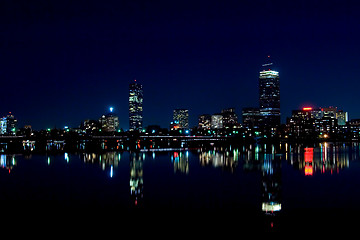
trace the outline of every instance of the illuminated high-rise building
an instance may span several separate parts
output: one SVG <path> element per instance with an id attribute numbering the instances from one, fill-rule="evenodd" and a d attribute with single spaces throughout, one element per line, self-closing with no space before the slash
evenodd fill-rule
<path id="1" fill-rule="evenodd" d="M 189 113 L 188 109 L 175 109 L 173 112 L 173 120 L 174 122 L 178 122 L 179 126 L 179 128 L 185 128 L 185 129 L 189 128 Z"/>
<path id="2" fill-rule="evenodd" d="M 17 130 L 17 118 L 16 120 L 14 116 L 10 111 L 9 114 L 5 117 L 0 118 L 0 134 L 13 135 L 15 135 Z"/>
<path id="3" fill-rule="evenodd" d="M 100 117 L 99 121 L 101 129 L 106 132 L 112 132 L 117 131 L 119 127 L 119 123 L 118 116 L 114 115 L 113 112 L 113 108 L 111 107 L 109 113 L 105 115 L 105 114 Z"/>
<path id="4" fill-rule="evenodd" d="M 2 117 L 4 118 L 0 118 L 0 134 L 2 135 L 7 133 L 7 122 L 6 117 Z"/>
<path id="5" fill-rule="evenodd" d="M 272 63 L 269 63 L 262 65 L 265 70 L 261 70 L 259 78 L 259 100 L 260 106 L 261 124 L 265 127 L 275 127 L 280 125 L 280 85 L 279 72 L 271 70 Z"/>
<path id="6" fill-rule="evenodd" d="M 211 128 L 214 129 L 222 129 L 223 127 L 223 115 L 219 113 L 217 114 L 213 114 L 211 117 Z"/>
<path id="7" fill-rule="evenodd" d="M 142 130 L 143 118 L 143 90 L 142 85 L 137 83 L 135 79 L 135 81 L 129 85 L 129 127 L 130 131 L 141 130 Z"/>

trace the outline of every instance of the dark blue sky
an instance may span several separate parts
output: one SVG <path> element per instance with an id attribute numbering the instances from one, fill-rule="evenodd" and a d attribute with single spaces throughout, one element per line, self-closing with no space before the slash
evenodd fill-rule
<path id="1" fill-rule="evenodd" d="M 360 86 L 358 75 L 360 60 L 360 18 L 358 12 L 360 5 L 355 1 L 164 1 L 49 1 L 9 1 L 2 1 L 0 9 L 0 79 L 1 83 L 0 116 L 11 110 L 19 120 L 19 125 L 30 124 L 36 129 L 68 125 L 76 128 L 84 119 L 97 119 L 112 105 L 119 116 L 120 127 L 128 129 L 128 85 L 135 78 L 144 86 L 144 125 L 155 124 L 168 127 L 174 108 L 188 108 L 190 112 L 190 125 L 195 125 L 199 114 L 220 112 L 222 108 L 235 107 L 239 116 L 243 107 L 258 106 L 258 73 L 267 55 L 271 55 L 276 67 L 280 73 L 282 122 L 291 114 L 291 110 L 307 105 L 318 106 L 335 106 L 349 112 L 350 118 L 360 118 L 360 109 L 357 99 Z"/>

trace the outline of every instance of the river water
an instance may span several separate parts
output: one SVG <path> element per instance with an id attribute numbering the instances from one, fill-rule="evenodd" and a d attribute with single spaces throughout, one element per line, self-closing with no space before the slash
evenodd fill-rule
<path id="1" fill-rule="evenodd" d="M 224 216 L 241 216 L 242 220 L 252 217 L 248 224 L 272 229 L 281 226 L 295 226 L 287 220 L 296 221 L 297 216 L 316 218 L 323 222 L 320 216 L 345 218 L 348 214 L 359 211 L 360 183 L 360 166 L 359 155 L 360 145 L 356 143 L 323 143 L 311 145 L 292 145 L 284 143 L 276 145 L 270 144 L 185 149 L 187 148 L 129 151 L 87 152 L 71 153 L 63 152 L 56 154 L 0 154 L 0 204 L 13 210 L 30 208 L 51 211 L 57 209 L 80 209 L 84 211 L 98 210 L 102 211 L 132 214 L 150 214 L 161 212 L 170 216 L 171 212 L 188 216 L 195 213 L 210 216 L 214 213 L 220 213 Z"/>

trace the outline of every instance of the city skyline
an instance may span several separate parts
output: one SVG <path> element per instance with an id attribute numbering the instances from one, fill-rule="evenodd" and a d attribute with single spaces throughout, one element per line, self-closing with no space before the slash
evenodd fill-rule
<path id="1" fill-rule="evenodd" d="M 156 125 L 167 128 L 172 118 L 173 109 L 182 108 L 189 109 L 189 126 L 196 125 L 198 116 L 205 113 L 215 113 L 222 109 L 234 107 L 239 116 L 243 107 L 256 105 L 258 98 L 258 74 L 266 56 L 271 55 L 281 75 L 281 118 L 283 124 L 294 109 L 300 109 L 304 106 L 336 106 L 349 112 L 351 119 L 360 118 L 359 107 L 354 99 L 360 86 L 356 73 L 359 57 L 359 19 L 356 9 L 357 4 L 337 1 L 316 2 L 310 1 L 251 1 L 210 3 L 206 2 L 185 3 L 125 1 L 102 5 L 95 1 L 89 1 L 85 4 L 70 1 L 60 2 L 51 1 L 31 3 L 30 2 L 5 2 L 1 14 L 2 38 L 4 42 L 0 45 L 2 70 L 1 75 L 3 91 L 0 97 L 0 114 L 5 115 L 10 111 L 17 117 L 19 126 L 30 125 L 35 129 L 42 129 L 67 126 L 79 126 L 84 119 L 98 119 L 111 105 L 119 118 L 119 127 L 128 129 L 128 84 L 136 78 L 144 87 L 143 126 Z"/>
<path id="2" fill-rule="evenodd" d="M 253 106 L 259 105 L 261 107 L 252 107 L 244 106 L 240 109 L 230 108 L 221 110 L 222 114 L 214 112 L 213 114 L 203 113 L 197 116 L 190 116 L 187 109 L 173 109 L 171 115 L 171 121 L 165 126 L 158 125 L 162 128 L 172 128 L 171 124 L 184 117 L 180 117 L 176 116 L 183 113 L 174 113 L 178 111 L 186 111 L 186 123 L 183 127 L 180 123 L 181 128 L 187 129 L 200 127 L 201 124 L 199 119 L 207 114 L 211 118 L 224 115 L 228 111 L 233 112 L 236 117 L 236 123 L 240 124 L 245 128 L 250 126 L 244 121 L 244 117 L 247 118 L 249 110 L 251 114 L 254 110 L 258 112 L 254 115 L 258 118 L 256 126 L 279 126 L 275 120 L 275 125 L 272 121 L 261 123 L 262 121 L 266 121 L 267 114 L 261 113 L 262 102 L 264 102 L 264 97 L 260 93 L 265 91 L 263 85 L 269 84 L 272 85 L 274 79 L 279 85 L 279 72 L 270 69 L 266 70 L 261 70 L 258 87 L 259 95 L 258 101 L 253 104 Z M 143 85 L 134 80 L 129 83 L 128 114 L 128 128 L 121 126 L 118 121 L 119 116 L 114 109 L 113 104 L 105 110 L 99 119 L 100 124 L 103 128 L 107 128 L 102 121 L 107 116 L 114 117 L 116 118 L 115 123 L 111 123 L 112 125 L 110 132 L 119 130 L 132 131 L 140 131 L 147 128 L 149 126 L 156 126 L 156 124 L 149 123 L 148 125 L 143 125 L 142 107 L 143 103 Z M 286 120 L 285 122 L 281 121 L 282 125 L 287 124 L 293 115 L 295 111 L 312 111 L 318 109 L 322 111 L 325 109 L 337 109 L 339 106 L 318 106 L 314 104 L 307 105 L 302 103 L 300 106 L 306 106 L 291 110 L 292 114 L 287 115 L 281 114 Z M 71 126 L 67 125 L 61 126 L 54 126 L 54 128 L 63 129 L 81 127 L 86 121 L 96 121 L 95 119 L 85 118 L 87 119 L 82 119 L 78 125 Z M 11 116 L 16 122 L 16 131 L 20 128 L 32 127 L 32 124 L 18 125 L 19 118 L 18 120 L 11 112 L 7 112 L 7 117 Z M 339 110 L 346 115 L 346 122 L 344 119 L 342 125 L 351 120 L 359 120 L 356 118 L 350 118 L 348 111 Z M 274 93 L 273 91 L 266 93 L 272 98 L 273 93 L 279 94 L 279 90 L 277 87 Z M 196 118 L 196 122 L 192 125 L 189 124 L 189 118 Z M 261 83 L 265 78 L 270 78 L 270 82 Z M 31 128 L 34 130 L 40 130 L 51 129 L 51 127 L 37 129 Z M 276 97 L 276 104 L 279 104 L 280 100 Z M 281 111 L 280 112 L 276 112 L 274 116 L 278 116 Z M 238 119 L 236 112 L 237 112 L 241 119 Z M 11 131 L 15 132 L 15 127 L 13 127 Z M 6 121 L 5 113 L 3 119 Z M 246 111 L 245 116 L 244 111 Z"/>

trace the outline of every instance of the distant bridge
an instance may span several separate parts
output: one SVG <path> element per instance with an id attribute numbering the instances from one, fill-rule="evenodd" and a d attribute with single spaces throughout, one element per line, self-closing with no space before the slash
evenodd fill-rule
<path id="1" fill-rule="evenodd" d="M 175 136 L 171 135 L 167 136 L 155 135 L 141 135 L 134 138 L 142 140 L 160 139 L 175 140 L 195 141 L 223 141 L 231 139 L 235 139 L 233 137 L 217 136 L 219 137 L 211 136 Z M 133 137 L 127 136 L 93 136 L 90 138 L 97 139 L 126 139 L 131 138 Z"/>
<path id="2" fill-rule="evenodd" d="M 171 135 L 167 136 L 155 135 L 150 135 L 128 136 L 124 135 L 120 136 L 112 135 L 106 136 L 80 136 L 73 140 L 120 140 L 124 141 L 131 140 L 158 140 L 163 139 L 161 140 L 186 141 L 225 141 L 239 139 L 229 136 L 194 136 L 196 135 L 190 136 L 177 136 Z M 25 136 L 0 136 L 0 142 L 24 141 L 28 140 L 35 141 L 65 141 L 70 139 L 68 138 L 54 139 L 50 138 L 46 139 L 47 138 L 37 138 L 35 137 L 29 138 Z"/>

